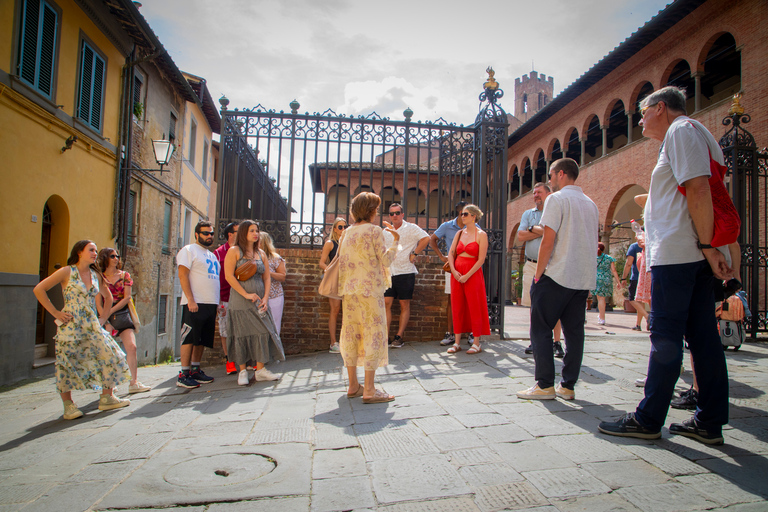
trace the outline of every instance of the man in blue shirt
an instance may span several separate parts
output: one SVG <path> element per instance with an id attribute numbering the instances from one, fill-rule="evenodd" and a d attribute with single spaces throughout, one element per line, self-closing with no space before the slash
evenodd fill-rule
<path id="1" fill-rule="evenodd" d="M 430 236 L 430 247 L 435 253 L 444 263 L 448 261 L 447 256 L 442 254 L 437 244 L 438 239 L 442 239 L 445 243 L 446 251 L 449 250 L 457 233 L 464 227 L 461 219 L 460 214 L 467 202 L 460 201 L 455 205 L 456 218 L 452 219 L 441 224 Z M 453 332 L 453 328 L 450 299 L 447 306 L 448 331 L 446 331 L 444 339 L 440 343 L 441 346 L 453 345 L 455 342 L 455 335 Z M 450 273 L 445 272 L 445 293 L 450 295 Z M 473 341 L 473 337 L 470 332 L 469 339 L 471 345 Z"/>

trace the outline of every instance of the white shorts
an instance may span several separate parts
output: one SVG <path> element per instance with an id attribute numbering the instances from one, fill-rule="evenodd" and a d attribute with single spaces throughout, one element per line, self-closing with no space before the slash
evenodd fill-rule
<path id="1" fill-rule="evenodd" d="M 227 326 L 228 314 L 228 302 L 222 302 L 217 309 L 217 314 L 219 329 L 219 334 L 221 338 L 227 338 L 228 336 Z"/>
<path id="2" fill-rule="evenodd" d="M 451 274 L 447 272 L 444 272 L 445 278 L 445 283 L 444 290 L 446 294 L 450 294 L 451 292 Z"/>

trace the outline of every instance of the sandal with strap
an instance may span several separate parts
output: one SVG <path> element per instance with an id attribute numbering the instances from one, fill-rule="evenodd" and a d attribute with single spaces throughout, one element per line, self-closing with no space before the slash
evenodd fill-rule
<path id="1" fill-rule="evenodd" d="M 467 351 L 466 353 L 469 354 L 476 354 L 482 352 L 482 350 L 480 346 L 479 345 L 475 345 L 473 344 Z"/>
<path id="2" fill-rule="evenodd" d="M 454 354 L 461 351 L 461 347 L 459 344 L 455 344 L 447 350 L 447 353 L 452 354 Z"/>

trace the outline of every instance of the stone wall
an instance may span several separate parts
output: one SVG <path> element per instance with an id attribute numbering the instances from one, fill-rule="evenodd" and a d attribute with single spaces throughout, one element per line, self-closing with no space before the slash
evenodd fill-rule
<path id="1" fill-rule="evenodd" d="M 321 250 L 298 249 L 285 249 L 280 251 L 286 261 L 287 278 L 284 284 L 285 300 L 281 336 L 286 354 L 297 354 L 328 350 L 330 341 L 328 329 L 329 301 L 316 293 L 323 274 L 318 264 Z M 419 272 L 413 299 L 411 303 L 411 317 L 404 336 L 405 342 L 429 342 L 441 340 L 449 328 L 445 312 L 449 302 L 449 295 L 444 293 L 444 274 L 441 261 L 437 257 L 422 255 L 417 258 L 416 265 Z M 204 360 L 206 364 L 221 364 L 223 356 L 218 330 L 213 350 L 206 350 Z M 400 309 L 396 300 L 392 309 L 392 323 L 390 329 L 390 339 L 396 334 Z M 339 317 L 338 329 L 341 329 L 343 310 Z"/>

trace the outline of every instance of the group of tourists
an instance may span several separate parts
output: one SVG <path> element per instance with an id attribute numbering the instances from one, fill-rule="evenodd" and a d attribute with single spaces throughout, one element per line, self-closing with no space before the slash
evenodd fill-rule
<path id="1" fill-rule="evenodd" d="M 533 186 L 535 208 L 526 213 L 517 236 L 527 245 L 523 280 L 523 300 L 530 305 L 530 337 L 535 366 L 533 387 L 517 392 L 519 399 L 574 399 L 584 350 L 585 303 L 591 291 L 598 298 L 599 324 L 605 324 L 605 298 L 630 275 L 629 294 L 638 314 L 636 331 L 645 317 L 652 345 L 643 400 L 635 410 L 616 420 L 600 422 L 599 431 L 609 435 L 654 439 L 660 437 L 682 363 L 684 338 L 691 352 L 698 402 L 692 419 L 670 425 L 669 431 L 709 444 L 723 444 L 722 427 L 728 420 L 728 385 L 726 363 L 715 320 L 715 281 L 737 277 L 739 247 L 713 248 L 713 209 L 709 186 L 710 159 L 722 164 L 723 156 L 715 139 L 702 125 L 686 116 L 684 90 L 668 86 L 649 95 L 640 103 L 644 135 L 662 142 L 647 197 L 637 198 L 644 210 L 645 232 L 637 232 L 637 245 L 630 248 L 622 279 L 598 238 L 599 220 L 596 204 L 576 185 L 580 165 L 566 157 L 551 164 L 547 181 Z M 417 271 L 413 261 L 429 244 L 445 263 L 445 291 L 450 294 L 449 322 L 452 326 L 442 343 L 451 355 L 460 351 L 462 333 L 470 339 L 469 355 L 482 352 L 481 340 L 490 334 L 483 270 L 489 239 L 478 223 L 484 214 L 475 204 L 456 204 L 456 218 L 442 224 L 431 237 L 417 225 L 403 221 L 403 206 L 396 202 L 387 206 L 391 222 L 374 223 L 382 198 L 366 191 L 351 200 L 351 224 L 337 217 L 319 261 L 325 271 L 338 259 L 338 298 L 330 299 L 330 352 L 340 352 L 348 373 L 348 398 L 362 397 L 364 403 L 390 402 L 396 397 L 374 387 L 375 371 L 388 363 L 388 349 L 403 347 Z M 182 289 L 181 370 L 176 380 L 179 387 L 192 388 L 214 381 L 200 368 L 204 347 L 212 347 L 217 316 L 228 373 L 237 373 L 240 386 L 250 383 L 249 367 L 258 382 L 279 379 L 264 364 L 285 358 L 280 336 L 286 263 L 255 221 L 247 220 L 225 226 L 226 243 L 212 253 L 213 226 L 204 220 L 195 226 L 195 243 L 183 247 L 177 255 L 179 281 Z M 99 410 L 126 407 L 131 401 L 114 396 L 114 388 L 128 378 L 130 394 L 150 390 L 138 380 L 135 335 L 130 313 L 132 277 L 121 269 L 119 253 L 109 247 L 98 252 L 94 242 L 85 239 L 74 245 L 67 264 L 35 287 L 34 294 L 56 321 L 56 380 L 67 420 L 83 414 L 72 401 L 72 389 L 101 388 Z M 64 291 L 65 306 L 59 311 L 45 293 L 58 284 Z M 400 308 L 397 334 L 389 340 L 390 309 L 397 298 Z M 560 381 L 556 383 L 554 356 L 564 357 Z M 336 339 L 337 313 L 344 310 L 340 336 Z M 358 381 L 357 366 L 364 367 L 364 382 Z M 443 255 L 436 242 L 443 241 L 448 253 Z M 559 339 L 561 327 L 566 346 L 564 351 Z M 123 342 L 124 353 L 110 331 Z M 648 315 L 642 302 L 653 305 Z"/>

